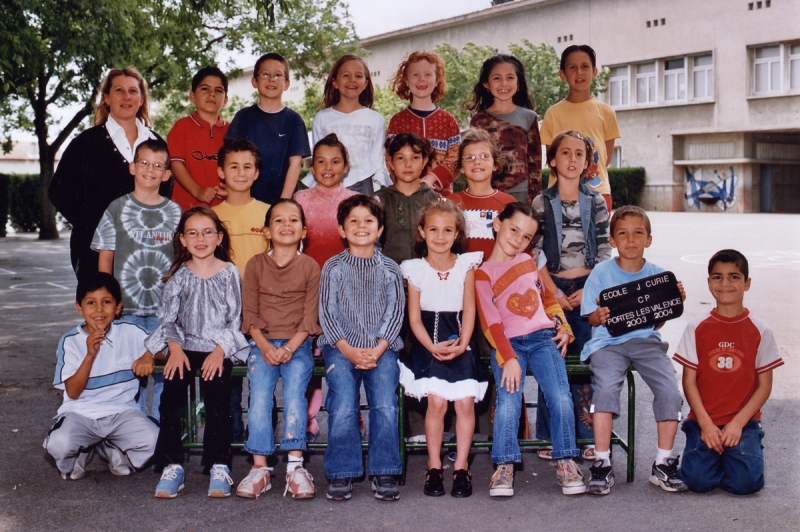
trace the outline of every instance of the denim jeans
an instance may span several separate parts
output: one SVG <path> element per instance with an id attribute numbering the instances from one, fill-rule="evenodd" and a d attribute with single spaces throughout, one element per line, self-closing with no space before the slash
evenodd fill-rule
<path id="1" fill-rule="evenodd" d="M 735 494 L 742 495 L 755 493 L 764 487 L 764 458 L 761 442 L 764 436 L 761 423 L 751 419 L 743 428 L 739 444 L 734 447 L 724 447 L 722 455 L 710 449 L 701 441 L 701 428 L 696 421 L 687 418 L 681 427 L 686 436 L 686 444 L 680 470 L 680 476 L 690 490 L 700 493 L 707 492 L 719 487 L 725 491 Z"/>
<path id="2" fill-rule="evenodd" d="M 160 417 L 159 409 L 161 397 L 164 385 L 164 376 L 160 373 L 154 373 L 152 376 L 154 382 L 153 389 L 152 409 L 148 410 L 147 406 L 148 392 L 147 384 L 148 378 L 144 377 L 140 379 L 139 397 L 137 403 L 139 410 L 159 421 Z M 136 324 L 143 329 L 149 334 L 153 332 L 158 325 L 158 317 L 156 316 L 122 315 L 122 321 Z"/>
<path id="3" fill-rule="evenodd" d="M 359 370 L 334 346 L 323 346 L 328 391 L 325 402 L 328 413 L 328 445 L 324 457 L 324 470 L 328 479 L 359 477 L 363 475 L 363 465 L 361 439 L 358 424 L 360 388 L 363 381 L 369 406 L 369 428 L 368 475 L 399 475 L 402 471 L 399 449 L 398 418 L 398 399 L 396 391 L 399 379 L 398 353 L 387 349 L 379 360 L 376 367 L 370 370 Z"/>
<path id="4" fill-rule="evenodd" d="M 590 409 L 592 401 L 593 391 L 590 375 L 574 375 L 569 377 L 570 389 L 575 410 L 574 414 L 576 421 L 576 435 L 578 439 L 594 439 Z M 579 304 L 570 311 L 564 309 L 564 313 L 574 335 L 574 340 L 568 347 L 568 353 L 580 353 L 584 346 L 591 338 L 592 328 L 587 319 L 581 317 L 581 308 Z M 537 439 L 547 440 L 551 439 L 550 424 L 550 414 L 543 391 L 539 387 L 537 403 L 536 434 Z M 574 279 L 563 279 L 556 276 L 552 276 L 555 285 L 568 296 L 583 288 L 588 276 L 581 277 Z"/>
<path id="5" fill-rule="evenodd" d="M 555 329 L 545 329 L 509 339 L 523 372 L 519 391 L 510 394 L 505 387 L 500 386 L 503 370 L 498 364 L 494 350 L 490 359 L 497 386 L 497 400 L 495 412 L 492 457 L 493 462 L 497 464 L 506 464 L 522 460 L 517 438 L 522 402 L 522 394 L 527 370 L 530 369 L 543 392 L 550 408 L 553 445 L 552 457 L 556 459 L 576 457 L 581 454 L 575 443 L 575 425 L 572 401 L 568 385 L 564 359 L 560 355 L 553 340 Z"/>
<path id="6" fill-rule="evenodd" d="M 248 360 L 248 375 L 250 395 L 250 404 L 248 412 L 249 435 L 244 449 L 252 454 L 263 455 L 272 455 L 275 449 L 272 415 L 274 403 L 274 392 L 279 377 L 282 379 L 284 434 L 280 442 L 281 450 L 305 450 L 306 446 L 305 430 L 307 421 L 307 404 L 305 392 L 313 372 L 313 361 L 311 349 L 312 341 L 308 338 L 295 352 L 288 362 L 274 366 L 265 361 L 261 352 L 252 339 L 250 343 L 251 348 Z M 289 340 L 267 340 L 277 348 L 286 344 Z"/>

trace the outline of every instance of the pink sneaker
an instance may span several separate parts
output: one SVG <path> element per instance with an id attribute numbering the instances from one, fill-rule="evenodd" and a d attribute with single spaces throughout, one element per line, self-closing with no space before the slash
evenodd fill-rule
<path id="1" fill-rule="evenodd" d="M 315 489 L 313 483 L 313 478 L 309 472 L 302 467 L 297 467 L 291 472 L 287 473 L 286 478 L 286 485 L 284 493 L 284 498 L 287 492 L 291 492 L 293 499 L 309 499 L 315 497 Z"/>
<path id="2" fill-rule="evenodd" d="M 247 476 L 239 484 L 236 491 L 237 496 L 245 498 L 253 498 L 257 499 L 261 494 L 265 493 L 271 489 L 270 474 L 273 468 L 265 467 L 261 467 L 253 466 Z"/>

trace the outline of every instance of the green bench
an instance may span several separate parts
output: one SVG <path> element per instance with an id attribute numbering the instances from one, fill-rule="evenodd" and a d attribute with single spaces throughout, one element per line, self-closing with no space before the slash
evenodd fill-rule
<path id="1" fill-rule="evenodd" d="M 619 446 L 626 454 L 627 481 L 632 482 L 634 478 L 635 462 L 635 384 L 632 368 L 627 371 L 627 438 L 623 438 L 616 431 L 612 432 L 611 444 Z M 186 452 L 202 450 L 203 444 L 199 438 L 199 428 L 204 422 L 205 414 L 202 397 L 202 380 L 199 390 L 194 380 L 190 382 L 188 418 L 185 422 L 184 428 L 183 445 Z M 426 450 L 426 444 L 422 442 L 406 442 L 404 422 L 405 398 L 403 387 L 398 386 L 399 432 L 400 452 L 403 473 L 401 483 L 405 482 L 407 470 L 407 457 L 410 452 Z M 578 355 L 568 355 L 566 359 L 567 375 L 592 375 L 589 366 L 580 362 Z M 550 446 L 553 442 L 542 440 L 524 440 L 519 440 L 520 448 Z M 315 356 L 314 376 L 325 377 L 324 359 Z M 247 377 L 247 366 L 234 366 L 232 376 Z M 308 450 L 324 450 L 328 444 L 324 442 L 307 443 Z M 473 448 L 490 448 L 493 443 L 489 441 L 474 441 Z M 589 439 L 578 439 L 577 443 L 578 447 L 595 443 Z M 525 402 L 526 408 L 537 408 L 536 402 Z M 443 443 L 443 447 L 455 448 L 457 443 Z M 243 449 L 243 444 L 235 443 L 231 446 L 236 449 Z M 369 411 L 368 405 L 361 405 L 361 411 Z M 163 372 L 163 366 L 156 366 L 156 372 Z M 368 450 L 368 443 L 364 440 L 362 447 Z M 279 406 L 278 411 L 283 411 Z"/>

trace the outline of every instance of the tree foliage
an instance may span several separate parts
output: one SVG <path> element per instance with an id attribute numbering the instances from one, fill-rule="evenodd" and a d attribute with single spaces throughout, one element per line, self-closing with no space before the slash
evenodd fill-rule
<path id="1" fill-rule="evenodd" d="M 154 99 L 166 101 L 164 108 L 176 107 L 189 88 L 192 73 L 200 67 L 215 63 L 222 53 L 244 52 L 250 50 L 279 52 L 289 59 L 294 76 L 318 76 L 327 71 L 335 58 L 358 47 L 355 32 L 344 4 L 339 0 L 4 0 L 0 7 L 0 123 L 7 139 L 13 129 L 23 129 L 35 134 L 39 144 L 41 174 L 42 214 L 40 238 L 57 238 L 54 209 L 45 195 L 52 177 L 55 153 L 92 112 L 99 83 L 110 68 L 132 65 L 140 70 L 148 82 Z M 60 122 L 54 118 L 56 109 L 69 110 L 70 115 Z"/>
<path id="2" fill-rule="evenodd" d="M 460 50 L 448 44 L 444 43 L 435 47 L 435 52 L 441 56 L 444 61 L 448 85 L 445 97 L 438 102 L 441 107 L 453 114 L 462 127 L 468 127 L 470 113 L 465 109 L 464 105 L 471 96 L 475 84 L 478 80 L 480 69 L 485 60 L 497 54 L 497 50 L 489 45 L 480 46 L 473 43 L 468 43 Z"/>

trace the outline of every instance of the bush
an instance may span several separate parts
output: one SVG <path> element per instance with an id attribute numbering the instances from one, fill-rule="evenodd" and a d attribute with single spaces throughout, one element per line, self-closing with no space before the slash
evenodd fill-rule
<path id="1" fill-rule="evenodd" d="M 9 190 L 9 212 L 12 225 L 16 231 L 33 232 L 39 228 L 41 212 L 40 203 L 40 183 L 38 174 L 32 174 L 24 175 L 10 175 Z"/>
<path id="2" fill-rule="evenodd" d="M 613 202 L 613 208 L 615 209 L 625 205 L 638 205 L 646 179 L 645 169 L 642 167 L 632 167 L 630 168 L 609 168 L 608 170 Z M 546 188 L 550 172 L 549 168 L 542 169 L 542 179 L 543 187 Z"/>
<path id="3" fill-rule="evenodd" d="M 9 208 L 9 183 L 10 179 L 8 175 L 0 174 L 0 237 L 6 237 L 6 230 Z"/>

